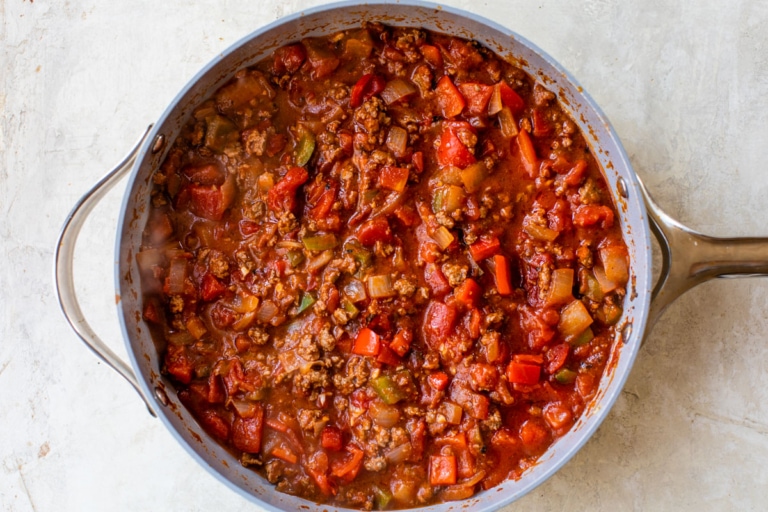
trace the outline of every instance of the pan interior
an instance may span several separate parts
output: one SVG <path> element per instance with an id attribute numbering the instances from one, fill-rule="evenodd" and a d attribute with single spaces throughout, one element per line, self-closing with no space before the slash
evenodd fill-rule
<path id="1" fill-rule="evenodd" d="M 151 149 L 157 136 L 162 135 L 167 142 L 175 139 L 197 105 L 230 79 L 238 70 L 254 64 L 280 46 L 304 37 L 327 35 L 342 30 L 360 27 L 364 21 L 376 21 L 399 26 L 420 27 L 476 40 L 503 57 L 516 63 L 558 95 L 563 106 L 588 140 L 612 190 L 632 263 L 632 274 L 624 307 L 624 338 L 617 343 L 596 398 L 571 431 L 561 439 L 518 481 L 509 481 L 488 491 L 481 492 L 466 502 L 430 506 L 423 510 L 445 511 L 470 505 L 473 510 L 491 510 L 512 502 L 543 482 L 576 453 L 597 428 L 619 394 L 634 361 L 645 326 L 651 291 L 651 250 L 647 218 L 636 179 L 622 146 L 604 115 L 574 79 L 552 59 L 532 44 L 508 29 L 467 12 L 422 2 L 382 2 L 362 4 L 347 2 L 329 5 L 287 17 L 256 31 L 238 42 L 201 70 L 172 102 L 156 124 L 137 158 L 123 202 L 117 238 L 116 279 L 117 292 L 121 298 L 118 309 L 128 352 L 142 389 L 163 423 L 195 459 L 231 488 L 269 510 L 326 510 L 330 508 L 275 491 L 272 485 L 250 470 L 243 468 L 232 455 L 204 432 L 178 400 L 172 386 L 160 372 L 161 364 L 148 328 L 142 318 L 140 279 L 135 257 L 149 210 L 151 177 L 162 161 L 170 145 L 166 143 L 163 150 L 153 153 Z M 168 406 L 161 405 L 155 397 L 158 388 L 168 395 Z"/>

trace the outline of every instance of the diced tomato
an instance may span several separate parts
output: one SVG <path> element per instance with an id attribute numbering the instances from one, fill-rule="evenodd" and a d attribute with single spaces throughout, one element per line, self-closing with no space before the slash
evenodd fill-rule
<path id="1" fill-rule="evenodd" d="M 361 77 L 353 87 L 350 94 L 350 105 L 353 109 L 359 107 L 363 102 L 377 94 L 379 94 L 385 88 L 386 82 L 383 77 L 372 74 L 366 74 Z"/>
<path id="2" fill-rule="evenodd" d="M 362 328 L 359 332 L 352 348 L 353 354 L 376 357 L 380 352 L 381 346 L 379 335 L 369 328 Z"/>
<path id="3" fill-rule="evenodd" d="M 223 185 L 226 176 L 224 171 L 217 164 L 202 164 L 204 165 L 188 166 L 183 169 L 182 172 L 192 183 L 205 186 L 218 185 Z"/>
<path id="4" fill-rule="evenodd" d="M 412 335 L 410 331 L 404 329 L 397 332 L 393 338 L 393 341 L 390 343 L 389 348 L 401 357 L 405 356 L 410 348 L 411 343 L 412 339 Z"/>
<path id="5" fill-rule="evenodd" d="M 316 80 L 320 80 L 328 76 L 340 65 L 341 61 L 330 47 L 326 41 L 313 38 L 301 40 L 305 48 L 309 67 L 311 71 L 311 77 Z"/>
<path id="6" fill-rule="evenodd" d="M 531 385 L 539 383 L 541 368 L 539 365 L 516 362 L 517 361 L 511 361 L 507 368 L 507 378 L 509 382 L 518 384 Z"/>
<path id="7" fill-rule="evenodd" d="M 614 213 L 609 207 L 601 205 L 591 205 L 582 205 L 577 208 L 573 215 L 573 224 L 579 227 L 590 227 L 600 222 L 601 227 L 607 229 L 613 226 L 614 220 Z"/>
<path id="8" fill-rule="evenodd" d="M 472 417 L 479 420 L 483 420 L 487 419 L 489 413 L 490 401 L 484 394 L 475 392 L 465 385 L 457 385 L 457 381 L 454 381 L 450 390 L 450 396 L 453 401 L 458 404 Z"/>
<path id="9" fill-rule="evenodd" d="M 282 179 L 275 184 L 269 191 L 267 199 L 268 206 L 274 211 L 294 211 L 296 204 L 296 190 L 307 181 L 309 177 L 307 171 L 300 167 L 294 167 L 289 169 Z"/>
<path id="10" fill-rule="evenodd" d="M 525 170 L 531 178 L 535 178 L 538 173 L 538 161 L 534 147 L 529 135 L 525 130 L 520 130 L 516 138 L 520 152 L 521 161 Z"/>
<path id="11" fill-rule="evenodd" d="M 540 109 L 534 109 L 532 118 L 533 124 L 533 135 L 537 137 L 544 137 L 550 134 L 552 130 L 552 127 L 550 123 L 546 118 L 543 111 Z"/>
<path id="12" fill-rule="evenodd" d="M 234 199 L 235 192 L 233 179 L 229 179 L 221 186 L 212 185 L 208 186 L 193 184 L 188 185 L 185 189 L 189 195 L 190 209 L 195 215 L 216 221 L 221 220 L 225 212 L 231 205 Z"/>
<path id="13" fill-rule="evenodd" d="M 479 391 L 485 391 L 495 389 L 498 379 L 498 373 L 495 366 L 485 363 L 473 363 L 470 367 L 470 375 L 473 388 Z"/>
<path id="14" fill-rule="evenodd" d="M 392 366 L 399 366 L 402 362 L 398 354 L 393 351 L 390 347 L 385 344 L 381 344 L 379 353 L 377 357 L 378 362 Z"/>
<path id="15" fill-rule="evenodd" d="M 509 265 L 506 257 L 498 254 L 493 256 L 495 265 L 495 274 L 496 286 L 499 294 L 503 296 L 510 295 L 512 291 L 511 279 Z"/>
<path id="16" fill-rule="evenodd" d="M 194 368 L 193 363 L 188 355 L 186 347 L 182 345 L 169 344 L 166 351 L 165 360 L 166 371 L 174 377 L 178 381 L 184 384 L 190 384 Z"/>
<path id="17" fill-rule="evenodd" d="M 451 287 L 447 279 L 437 265 L 433 263 L 428 263 L 425 267 L 424 274 L 424 278 L 434 295 L 440 297 L 451 291 Z"/>
<path id="18" fill-rule="evenodd" d="M 493 86 L 486 85 L 475 82 L 467 82 L 459 85 L 459 89 L 461 93 L 466 100 L 466 104 L 467 111 L 470 115 L 477 116 L 487 113 L 489 100 L 493 91 Z"/>
<path id="19" fill-rule="evenodd" d="M 341 451 L 343 444 L 342 433 L 339 428 L 331 425 L 325 426 L 321 434 L 321 446 L 325 449 L 333 451 Z"/>
<path id="20" fill-rule="evenodd" d="M 434 349 L 438 347 L 446 339 L 453 329 L 456 321 L 456 308 L 452 305 L 447 305 L 441 302 L 433 301 L 427 307 L 424 318 L 424 327 L 425 339 L 430 346 Z"/>
<path id="21" fill-rule="evenodd" d="M 367 221 L 360 226 L 357 231 L 357 237 L 361 244 L 367 247 L 372 247 L 378 240 L 388 244 L 392 239 L 392 233 L 388 222 L 385 217 L 377 217 Z"/>
<path id="22" fill-rule="evenodd" d="M 479 262 L 498 253 L 500 249 L 500 243 L 498 238 L 494 236 L 483 236 L 473 244 L 469 246 L 470 253 L 475 262 Z"/>
<path id="23" fill-rule="evenodd" d="M 457 468 L 456 457 L 452 455 L 434 455 L 430 457 L 429 474 L 430 485 L 434 486 L 445 485 L 452 485 L 456 484 L 457 478 Z"/>
<path id="24" fill-rule="evenodd" d="M 209 403 L 216 404 L 223 403 L 226 397 L 220 376 L 213 373 L 209 375 L 208 381 L 207 400 Z"/>
<path id="25" fill-rule="evenodd" d="M 547 363 L 546 370 L 548 374 L 552 375 L 564 365 L 570 351 L 570 343 L 563 343 L 554 346 L 547 351 L 546 355 Z"/>
<path id="26" fill-rule="evenodd" d="M 467 278 L 462 284 L 458 286 L 454 292 L 454 296 L 458 302 L 470 308 L 476 307 L 482 295 L 482 289 L 473 278 Z"/>
<path id="27" fill-rule="evenodd" d="M 438 82 L 436 87 L 437 103 L 443 117 L 449 119 L 461 114 L 467 103 L 461 93 L 449 77 L 445 74 Z"/>
<path id="28" fill-rule="evenodd" d="M 337 494 L 337 487 L 335 483 L 328 478 L 329 463 L 328 462 L 328 455 L 322 451 L 318 451 L 309 458 L 304 466 L 305 470 L 313 479 L 322 493 L 329 496 Z"/>
<path id="29" fill-rule="evenodd" d="M 411 157 L 412 163 L 417 173 L 420 173 L 424 171 L 424 157 L 423 152 L 419 151 L 415 151 Z"/>
<path id="30" fill-rule="evenodd" d="M 418 215 L 413 208 L 407 205 L 402 205 L 393 212 L 395 217 L 406 227 L 412 227 L 418 224 L 420 219 Z"/>
<path id="31" fill-rule="evenodd" d="M 499 82 L 500 93 L 502 104 L 510 109 L 514 113 L 518 113 L 525 109 L 525 101 L 503 80 Z"/>
<path id="32" fill-rule="evenodd" d="M 260 228 L 260 224 L 256 222 L 245 219 L 243 219 L 239 222 L 239 226 L 241 234 L 246 237 L 254 234 L 258 232 Z"/>
<path id="33" fill-rule="evenodd" d="M 143 312 L 143 317 L 146 321 L 157 324 L 160 324 L 162 320 L 160 309 L 156 300 L 147 300 L 144 307 Z"/>
<path id="34" fill-rule="evenodd" d="M 420 46 L 420 50 L 425 60 L 434 68 L 438 68 L 442 67 L 443 63 L 443 59 L 439 48 L 432 45 L 424 44 Z"/>
<path id="35" fill-rule="evenodd" d="M 216 410 L 205 409 L 198 417 L 199 420 L 203 428 L 211 435 L 225 441 L 229 440 L 230 434 L 230 426 Z"/>
<path id="36" fill-rule="evenodd" d="M 215 300 L 223 295 L 227 291 L 227 287 L 213 275 L 207 272 L 202 279 L 200 290 L 201 299 L 208 302 Z"/>
<path id="37" fill-rule="evenodd" d="M 437 150 L 437 155 L 438 163 L 442 166 L 451 166 L 464 168 L 477 161 L 471 151 L 464 144 L 458 136 L 458 130 L 462 129 L 472 131 L 471 126 L 467 123 L 450 123 L 445 126 L 440 136 L 440 144 Z"/>
<path id="38" fill-rule="evenodd" d="M 225 329 L 232 325 L 236 319 L 235 312 L 219 303 L 211 309 L 211 319 L 216 327 L 220 329 Z"/>
<path id="39" fill-rule="evenodd" d="M 429 375 L 428 380 L 430 386 L 436 390 L 440 391 L 444 390 L 448 386 L 449 380 L 448 376 L 445 372 L 441 372 L 437 371 L 439 372 L 434 372 Z"/>
<path id="40" fill-rule="evenodd" d="M 335 180 L 329 180 L 322 183 L 318 182 L 313 182 L 311 189 L 307 192 L 307 216 L 313 220 L 318 221 L 327 217 L 330 213 L 333 205 L 335 201 L 339 186 Z"/>
<path id="41" fill-rule="evenodd" d="M 287 138 L 282 134 L 271 134 L 267 140 L 265 151 L 268 157 L 273 157 L 282 151 L 285 147 L 287 143 Z"/>
<path id="42" fill-rule="evenodd" d="M 296 43 L 279 48 L 274 52 L 273 69 L 273 73 L 279 76 L 285 75 L 286 73 L 291 74 L 295 73 L 299 69 L 306 59 L 306 52 L 303 45 Z"/>
<path id="43" fill-rule="evenodd" d="M 352 155 L 354 150 L 353 144 L 354 142 L 354 135 L 346 130 L 340 130 L 337 135 L 339 139 L 339 143 L 342 150 L 348 155 Z"/>
<path id="44" fill-rule="evenodd" d="M 388 166 L 384 166 L 380 171 L 378 180 L 379 186 L 393 191 L 401 192 L 404 190 L 408 180 L 409 172 L 407 168 Z"/>
<path id="45" fill-rule="evenodd" d="M 249 418 L 245 418 L 237 417 L 234 421 L 232 429 L 232 441 L 235 447 L 240 450 L 249 453 L 255 454 L 260 452 L 263 428 L 264 412 L 261 404 L 257 402 L 255 405 L 255 412 L 253 417 Z"/>
<path id="46" fill-rule="evenodd" d="M 539 455 L 546 449 L 549 443 L 550 435 L 540 419 L 530 419 L 521 424 L 519 435 L 523 445 L 524 450 L 530 455 Z"/>

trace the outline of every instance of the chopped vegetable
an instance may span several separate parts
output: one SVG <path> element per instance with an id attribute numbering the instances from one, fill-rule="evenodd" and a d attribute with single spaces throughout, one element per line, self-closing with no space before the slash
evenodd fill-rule
<path id="1" fill-rule="evenodd" d="M 469 308 L 473 308 L 476 307 L 482 295 L 482 289 L 473 278 L 466 278 L 456 289 L 454 293 L 455 299 L 461 304 Z"/>
<path id="2" fill-rule="evenodd" d="M 569 303 L 573 300 L 573 296 L 572 292 L 573 288 L 574 273 L 573 269 L 564 268 L 553 270 L 546 302 L 547 306 L 550 306 Z"/>
<path id="3" fill-rule="evenodd" d="M 505 256 L 496 254 L 498 255 L 493 256 L 493 260 L 495 265 L 495 272 L 496 286 L 499 294 L 503 296 L 506 295 L 510 295 L 512 292 L 511 280 L 508 262 Z"/>
<path id="4" fill-rule="evenodd" d="M 576 379 L 577 373 L 572 370 L 566 368 L 562 368 L 555 373 L 554 377 L 557 382 L 561 384 L 569 384 L 573 383 Z"/>
<path id="5" fill-rule="evenodd" d="M 452 455 L 445 455 L 433 456 L 430 457 L 429 476 L 430 485 L 434 486 L 445 485 L 452 485 L 456 483 L 457 479 L 457 468 L 456 457 Z"/>
<path id="6" fill-rule="evenodd" d="M 558 329 L 566 341 L 571 341 L 575 339 L 587 329 L 593 322 L 593 320 L 587 309 L 580 300 L 574 300 L 561 311 L 560 319 L 558 323 Z"/>
<path id="7" fill-rule="evenodd" d="M 507 377 L 508 381 L 515 384 L 531 385 L 538 384 L 541 372 L 541 365 L 525 363 L 515 361 L 511 361 L 507 367 Z"/>
<path id="8" fill-rule="evenodd" d="M 323 428 L 321 435 L 321 445 L 324 449 L 334 451 L 341 451 L 343 443 L 342 432 L 338 427 L 328 425 Z"/>
<path id="9" fill-rule="evenodd" d="M 419 91 L 412 83 L 405 79 L 401 78 L 395 78 L 386 84 L 385 88 L 381 93 L 381 97 L 388 106 L 403 100 Z"/>
<path id="10" fill-rule="evenodd" d="M 297 166 L 302 167 L 306 165 L 314 152 L 316 143 L 315 138 L 311 131 L 307 130 L 303 130 L 300 136 L 296 151 L 295 161 Z"/>
<path id="11" fill-rule="evenodd" d="M 498 237 L 482 237 L 468 248 L 474 261 L 479 262 L 498 253 L 500 249 L 500 243 Z"/>
<path id="12" fill-rule="evenodd" d="M 471 164 L 460 172 L 461 180 L 467 192 L 472 193 L 477 192 L 480 188 L 487 175 L 487 169 L 485 162 L 481 161 L 473 164 Z"/>
<path id="13" fill-rule="evenodd" d="M 302 294 L 302 296 L 299 307 L 298 306 L 297 314 L 300 314 L 312 306 L 316 302 L 316 298 L 310 293 L 306 292 Z"/>
<path id="14" fill-rule="evenodd" d="M 381 376 L 371 380 L 371 386 L 383 402 L 388 405 L 394 404 L 405 398 L 405 396 L 401 389 L 396 385 L 392 378 L 386 375 Z"/>
<path id="15" fill-rule="evenodd" d="M 369 328 L 362 328 L 358 334 L 355 340 L 352 350 L 353 353 L 359 355 L 376 357 L 379 353 L 381 344 L 379 335 Z"/>
<path id="16" fill-rule="evenodd" d="M 538 161 L 534 147 L 529 135 L 525 130 L 520 130 L 516 138 L 520 150 L 521 160 L 524 169 L 532 179 L 537 176 L 538 170 Z"/>
<path id="17" fill-rule="evenodd" d="M 389 274 L 384 274 L 380 275 L 369 276 L 366 281 L 366 286 L 368 291 L 368 295 L 372 298 L 386 298 L 394 296 L 398 293 L 397 292 L 392 284 L 391 278 Z"/>
<path id="18" fill-rule="evenodd" d="M 399 167 L 386 166 L 381 169 L 379 176 L 379 184 L 381 187 L 396 191 L 397 192 L 401 192 L 405 189 L 408 179 L 409 173 L 408 169 Z"/>
<path id="19" fill-rule="evenodd" d="M 444 226 L 440 225 L 435 231 L 432 237 L 438 244 L 440 248 L 444 250 L 450 246 L 454 242 L 455 238 L 453 234 Z"/>
<path id="20" fill-rule="evenodd" d="M 514 116 L 508 107 L 503 107 L 498 113 L 499 127 L 504 137 L 511 138 L 517 136 L 519 131 Z"/>
<path id="21" fill-rule="evenodd" d="M 627 253 L 625 247 L 611 246 L 601 248 L 599 252 L 606 278 L 617 285 L 617 287 L 626 285 L 629 278 L 629 270 L 627 260 Z"/>
<path id="22" fill-rule="evenodd" d="M 303 238 L 302 243 L 307 250 L 316 251 L 323 251 L 335 248 L 338 244 L 336 236 L 331 233 L 323 234 Z"/>
<path id="23" fill-rule="evenodd" d="M 444 118 L 452 118 L 460 114 L 466 105 L 465 99 L 448 76 L 446 75 L 439 80 L 436 87 L 437 100 L 438 106 Z"/>

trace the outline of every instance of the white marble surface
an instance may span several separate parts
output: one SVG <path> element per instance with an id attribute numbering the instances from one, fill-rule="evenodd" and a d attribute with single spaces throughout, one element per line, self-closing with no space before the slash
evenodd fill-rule
<path id="1" fill-rule="evenodd" d="M 286 13 L 322 3 L 318 0 L 90 1 L 0 0 L 0 213 L 0 509 L 13 511 L 152 510 L 164 511 L 255 510 L 252 506 L 198 467 L 157 420 L 151 418 L 131 388 L 89 352 L 70 331 L 58 309 L 51 279 L 53 244 L 64 217 L 75 202 L 126 150 L 196 71 L 235 40 Z M 663 207 L 686 224 L 714 235 L 768 235 L 768 4 L 763 0 L 644 1 L 594 0 L 575 2 L 504 0 L 450 0 L 445 3 L 496 19 L 539 44 L 574 74 L 610 117 L 635 167 Z M 765 510 L 768 505 L 768 279 L 713 281 L 691 292 L 673 305 L 645 342 L 622 396 L 596 435 L 564 469 L 508 510 L 676 510 Z M 97 330 L 122 354 L 115 311 L 112 267 L 114 234 L 122 186 L 101 204 L 86 226 L 77 253 L 77 277 L 83 305 Z"/>

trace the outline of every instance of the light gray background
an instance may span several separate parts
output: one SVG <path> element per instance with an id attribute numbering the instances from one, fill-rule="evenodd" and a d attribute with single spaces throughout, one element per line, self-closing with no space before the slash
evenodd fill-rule
<path id="1" fill-rule="evenodd" d="M 196 71 L 235 40 L 282 15 L 323 2 L 310 0 L 255 1 L 0 1 L 0 114 L 0 509 L 16 511 L 147 510 L 165 511 L 254 510 L 253 506 L 205 473 L 148 414 L 132 389 L 77 341 L 57 308 L 51 277 L 53 247 L 63 219 L 78 198 L 125 153 Z M 611 119 L 635 167 L 662 206 L 682 222 L 713 235 L 768 235 L 768 1 L 609 1 L 451 0 L 444 3 L 495 19 L 535 42 L 573 73 Z M 507 510 L 676 510 L 765 510 L 768 505 L 768 313 L 768 278 L 707 283 L 675 302 L 648 338 L 620 399 L 597 434 L 561 472 Z M 77 253 L 77 277 L 83 305 L 96 328 L 123 354 L 116 317 L 112 270 L 114 232 L 123 186 L 102 203 L 86 226 Z"/>

